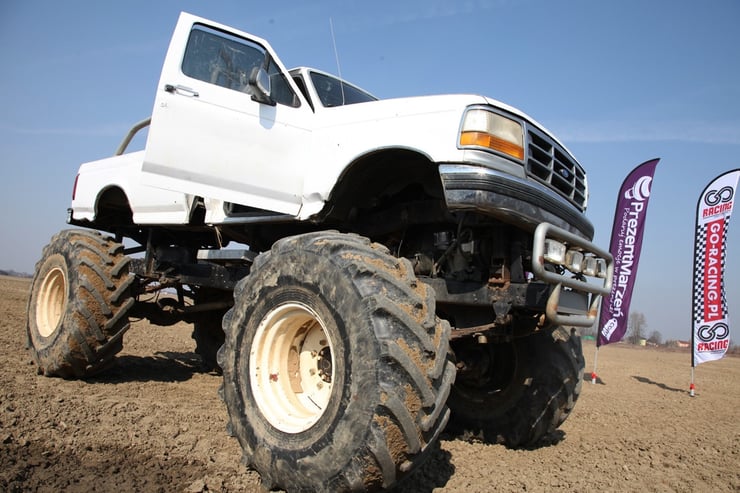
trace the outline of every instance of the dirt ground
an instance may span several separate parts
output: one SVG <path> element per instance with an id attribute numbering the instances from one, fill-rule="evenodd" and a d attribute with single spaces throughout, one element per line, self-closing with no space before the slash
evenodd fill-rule
<path id="1" fill-rule="evenodd" d="M 0 491 L 15 492 L 211 492 L 260 491 L 259 475 L 240 464 L 241 451 L 236 440 L 225 435 L 226 411 L 217 394 L 221 377 L 199 372 L 189 325 L 160 328 L 137 321 L 127 335 L 116 368 L 91 381 L 69 381 L 38 376 L 25 347 L 25 315 L 29 280 L 0 276 Z M 612 345 L 599 349 L 599 383 L 586 382 L 574 412 L 551 442 L 531 450 L 515 450 L 445 435 L 431 460 L 406 483 L 402 491 L 422 492 L 535 491 L 657 491 L 702 492 L 740 491 L 740 358 L 729 357 L 696 367 L 696 398 L 689 397 L 690 353 Z M 584 343 L 587 374 L 592 370 L 595 347 Z"/>

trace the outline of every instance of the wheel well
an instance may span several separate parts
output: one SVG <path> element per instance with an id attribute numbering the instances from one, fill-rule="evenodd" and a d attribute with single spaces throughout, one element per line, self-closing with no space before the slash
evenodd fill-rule
<path id="1" fill-rule="evenodd" d="M 123 226 L 128 226 L 133 224 L 133 216 L 129 201 L 125 193 L 121 188 L 113 186 L 107 188 L 100 193 L 96 202 L 96 208 L 95 223 L 104 226 L 104 229 L 108 230 L 112 227 Z"/>
<path id="2" fill-rule="evenodd" d="M 403 149 L 386 149 L 369 154 L 355 161 L 344 173 L 333 190 L 329 200 L 330 218 L 357 229 L 364 230 L 363 225 L 372 229 L 368 222 L 379 221 L 381 216 L 384 224 L 391 226 L 395 222 L 414 222 L 410 210 L 414 208 L 414 204 L 426 204 L 426 208 L 433 202 L 443 205 L 444 198 L 442 186 L 437 167 L 429 158 L 417 152 Z M 426 215 L 429 216 L 430 209 L 426 209 Z"/>

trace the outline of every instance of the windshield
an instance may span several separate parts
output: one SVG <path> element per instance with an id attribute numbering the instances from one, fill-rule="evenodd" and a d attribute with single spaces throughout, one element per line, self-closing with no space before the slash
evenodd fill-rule
<path id="1" fill-rule="evenodd" d="M 358 88 L 336 78 L 321 73 L 310 71 L 310 77 L 323 106 L 326 107 L 333 107 L 378 100 L 377 98 Z"/>

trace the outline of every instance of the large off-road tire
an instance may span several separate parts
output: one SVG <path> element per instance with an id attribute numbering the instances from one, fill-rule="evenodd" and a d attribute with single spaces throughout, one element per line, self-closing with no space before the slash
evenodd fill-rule
<path id="1" fill-rule="evenodd" d="M 386 248 L 361 237 L 333 232 L 319 232 L 283 239 L 257 258 L 248 276 L 237 285 L 234 308 L 223 318 L 227 341 L 218 356 L 224 375 L 223 396 L 230 418 L 228 429 L 241 443 L 245 461 L 260 473 L 264 487 L 294 491 L 370 491 L 391 486 L 421 463 L 447 422 L 449 411 L 446 405 L 455 370 L 448 356 L 449 324 L 436 318 L 433 290 L 417 280 L 408 261 L 392 257 Z"/>
<path id="2" fill-rule="evenodd" d="M 470 366 L 470 371 L 460 371 L 452 390 L 449 402 L 452 412 L 450 429 L 481 434 L 486 441 L 505 444 L 510 447 L 532 446 L 563 423 L 572 410 L 581 390 L 584 365 L 580 337 L 574 332 L 559 327 L 540 331 L 530 336 L 499 344 L 479 344 L 473 340 L 456 342 L 453 348 L 463 364 Z"/>
<path id="3" fill-rule="evenodd" d="M 128 314 L 134 302 L 129 291 L 135 278 L 129 274 L 129 258 L 123 254 L 123 246 L 112 239 L 97 232 L 82 230 L 66 230 L 55 235 L 43 250 L 41 259 L 36 265 L 27 312 L 27 331 L 28 343 L 40 374 L 68 378 L 90 376 L 109 366 L 122 347 L 122 336 L 129 327 Z"/>

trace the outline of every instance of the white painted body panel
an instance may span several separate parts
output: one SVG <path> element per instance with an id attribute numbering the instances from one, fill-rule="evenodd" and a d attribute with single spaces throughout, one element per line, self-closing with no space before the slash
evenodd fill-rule
<path id="1" fill-rule="evenodd" d="M 139 151 L 83 164 L 79 169 L 72 206 L 74 219 L 92 221 L 95 216 L 95 206 L 98 196 L 113 186 L 122 189 L 128 198 L 133 212 L 133 221 L 138 224 L 187 224 L 192 197 L 180 192 L 170 191 L 144 185 L 141 180 L 141 168 L 145 151 Z"/>

